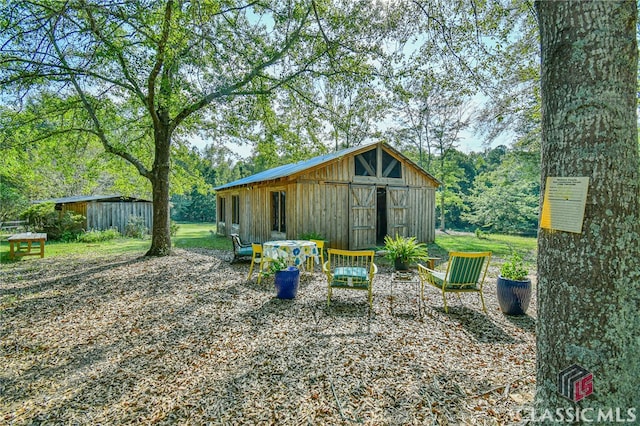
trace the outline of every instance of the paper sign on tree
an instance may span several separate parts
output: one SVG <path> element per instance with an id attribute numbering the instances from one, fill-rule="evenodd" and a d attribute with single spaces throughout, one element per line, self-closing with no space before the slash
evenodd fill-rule
<path id="1" fill-rule="evenodd" d="M 540 227 L 548 229 L 577 233 L 581 233 L 586 203 L 589 181 L 589 177 L 547 177 L 544 195 Z"/>

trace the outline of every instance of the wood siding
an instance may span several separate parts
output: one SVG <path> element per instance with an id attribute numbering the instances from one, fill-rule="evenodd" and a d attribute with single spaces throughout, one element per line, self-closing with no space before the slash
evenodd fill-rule
<path id="1" fill-rule="evenodd" d="M 123 235 L 131 216 L 143 218 L 146 226 L 150 231 L 152 227 L 153 207 L 151 202 L 142 201 L 138 202 L 93 202 L 83 202 L 64 204 L 62 206 L 62 213 L 69 211 L 85 216 L 84 228 L 87 230 L 104 230 L 112 228 L 116 228 Z"/>
<path id="2" fill-rule="evenodd" d="M 387 217 L 387 234 L 393 237 L 397 235 L 408 236 L 409 228 L 408 218 L 411 205 L 409 202 L 409 196 L 411 189 L 407 187 L 387 187 L 386 190 L 388 216 Z"/>
<path id="3" fill-rule="evenodd" d="M 374 185 L 349 185 L 349 209 L 350 213 L 349 220 L 349 249 L 364 249 L 372 247 L 376 245 L 376 214 L 377 208 L 376 191 L 377 187 Z"/>
<path id="4" fill-rule="evenodd" d="M 218 192 L 218 198 L 226 198 L 226 223 L 218 225 L 218 234 L 225 235 L 235 232 L 240 234 L 242 240 L 248 242 L 263 242 L 281 237 L 294 239 L 303 234 L 314 232 L 324 236 L 328 247 L 346 249 L 373 247 L 376 242 L 376 190 L 383 187 L 387 196 L 387 233 L 398 231 L 401 235 L 416 236 L 419 241 L 432 242 L 435 237 L 435 192 L 437 183 L 427 175 L 400 158 L 402 165 L 402 179 L 355 176 L 354 156 L 346 156 L 338 160 L 296 176 L 241 187 L 225 189 Z M 271 229 L 271 195 L 272 191 L 286 191 L 286 235 L 274 234 Z M 240 196 L 240 226 L 231 228 L 231 196 Z M 354 203 L 353 191 L 356 187 L 358 192 Z"/>

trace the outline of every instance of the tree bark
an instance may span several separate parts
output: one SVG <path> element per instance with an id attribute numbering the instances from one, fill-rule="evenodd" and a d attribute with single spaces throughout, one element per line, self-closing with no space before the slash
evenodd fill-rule
<path id="1" fill-rule="evenodd" d="M 170 212 L 169 207 L 170 195 L 169 191 L 170 185 L 170 148 L 171 134 L 167 124 L 156 127 L 154 136 L 155 140 L 155 151 L 154 162 L 151 174 L 151 179 L 153 198 L 153 225 L 151 246 L 146 255 L 149 256 L 162 256 L 169 255 L 171 251 L 170 222 Z"/>
<path id="2" fill-rule="evenodd" d="M 579 424 L 596 418 L 600 410 L 619 409 L 621 418 L 631 421 L 629 409 L 639 418 L 640 339 L 640 187 L 636 103 L 637 70 L 636 5 L 634 1 L 536 1 L 540 31 L 542 64 L 541 71 L 542 106 L 541 184 L 543 194 L 547 177 L 590 177 L 584 220 L 581 234 L 540 228 L 538 243 L 538 268 L 537 379 L 536 414 L 543 417 L 545 410 L 583 410 Z M 557 382 L 559 372 L 575 364 L 593 374 L 593 393 L 576 403 L 559 395 Z"/>

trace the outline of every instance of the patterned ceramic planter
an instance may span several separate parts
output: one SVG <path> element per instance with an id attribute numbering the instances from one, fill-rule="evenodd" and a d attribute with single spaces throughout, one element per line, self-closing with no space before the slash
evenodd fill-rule
<path id="1" fill-rule="evenodd" d="M 523 281 L 518 281 L 506 279 L 501 276 L 499 276 L 497 280 L 497 296 L 500 307 L 503 313 L 509 315 L 524 315 L 529 305 L 531 294 L 531 280 L 527 279 Z"/>

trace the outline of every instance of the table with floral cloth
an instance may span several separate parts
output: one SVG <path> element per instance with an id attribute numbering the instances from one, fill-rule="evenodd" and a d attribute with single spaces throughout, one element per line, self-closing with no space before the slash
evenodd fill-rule
<path id="1" fill-rule="evenodd" d="M 313 257 L 316 263 L 319 263 L 319 253 L 316 243 L 304 240 L 279 240 L 277 241 L 270 241 L 263 243 L 263 255 L 266 261 L 278 258 L 286 257 L 289 265 L 304 269 L 306 262 L 309 257 Z"/>

